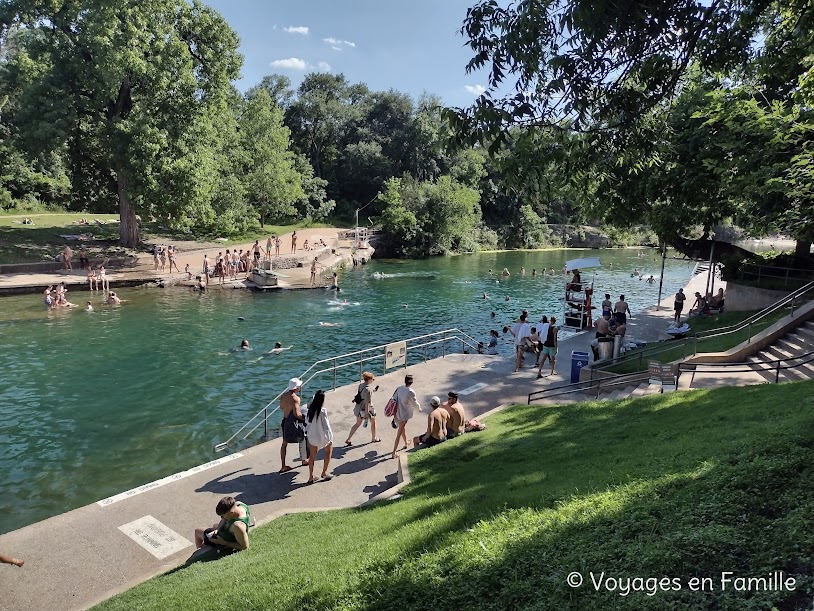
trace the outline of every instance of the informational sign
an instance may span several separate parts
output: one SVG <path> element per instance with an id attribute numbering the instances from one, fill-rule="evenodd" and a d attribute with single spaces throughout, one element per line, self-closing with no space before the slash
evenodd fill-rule
<path id="1" fill-rule="evenodd" d="M 163 559 L 194 544 L 172 530 L 154 518 L 148 515 L 122 526 L 118 529 L 157 558 Z"/>
<path id="2" fill-rule="evenodd" d="M 406 349 L 407 351 L 406 341 L 402 341 L 386 345 L 386 355 L 385 366 L 387 369 L 406 365 Z"/>
<path id="3" fill-rule="evenodd" d="M 485 383 L 477 383 L 462 390 L 458 391 L 458 395 L 468 395 L 478 391 L 489 386 Z"/>

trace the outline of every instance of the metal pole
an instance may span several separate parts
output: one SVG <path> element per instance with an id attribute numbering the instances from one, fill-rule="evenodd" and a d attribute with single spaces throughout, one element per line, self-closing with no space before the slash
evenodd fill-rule
<path id="1" fill-rule="evenodd" d="M 333 361 L 333 390 L 337 389 L 336 388 L 336 358 L 334 358 Z"/>
<path id="2" fill-rule="evenodd" d="M 711 246 L 709 266 L 707 282 L 706 283 L 706 290 L 705 297 L 710 291 L 709 287 L 710 281 L 712 274 L 713 265 L 714 249 L 714 233 L 711 242 Z"/>
<path id="3" fill-rule="evenodd" d="M 660 309 L 660 305 L 662 298 L 662 293 L 664 276 L 664 272 L 666 256 L 667 244 L 665 239 L 662 246 L 662 259 L 660 279 L 659 285 L 658 300 L 656 305 L 658 310 Z"/>
<path id="4" fill-rule="evenodd" d="M 446 331 L 444 331 L 442 341 L 442 358 L 445 358 L 446 335 Z"/>
<path id="5" fill-rule="evenodd" d="M 752 332 L 752 322 L 750 322 L 748 326 L 748 337 L 747 342 L 749 343 L 751 342 Z"/>
<path id="6" fill-rule="evenodd" d="M 268 426 L 267 421 L 268 415 L 267 411 L 268 407 L 264 408 L 264 433 L 263 437 L 266 438 L 268 437 L 268 432 L 267 428 Z"/>
<path id="7" fill-rule="evenodd" d="M 778 361 L 777 363 L 776 372 L 776 376 L 775 383 L 778 383 L 779 381 L 780 363 L 782 361 Z"/>

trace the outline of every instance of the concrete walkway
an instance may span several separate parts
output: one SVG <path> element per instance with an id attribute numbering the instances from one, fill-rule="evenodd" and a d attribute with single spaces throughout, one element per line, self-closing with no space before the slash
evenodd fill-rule
<path id="1" fill-rule="evenodd" d="M 294 267 L 281 270 L 280 288 L 310 288 L 310 262 L 315 255 L 321 258 L 317 286 L 322 287 L 330 284 L 331 270 L 343 260 L 349 260 L 353 245 L 352 240 L 339 240 L 339 234 L 347 230 L 335 228 L 298 229 L 297 253 L 291 253 L 291 233 L 281 235 L 282 243 L 279 257 L 272 257 L 274 262 L 295 259 L 303 263 L 303 267 Z M 111 287 L 131 286 L 151 282 L 163 282 L 169 284 L 184 282 L 188 276 L 183 271 L 188 263 L 193 276 L 201 274 L 204 255 L 208 254 L 213 266 L 217 252 L 225 252 L 227 247 L 220 245 L 177 252 L 177 263 L 181 273 L 154 271 L 153 255 L 145 253 L 138 255 L 136 264 L 129 267 L 105 269 Z M 0 274 L 0 293 L 39 293 L 47 286 L 65 282 L 69 290 L 68 299 L 79 306 L 92 295 L 97 295 L 101 301 L 102 291 L 89 292 L 86 271 L 79 269 L 78 255 L 74 256 L 75 269 L 71 272 L 25 273 Z M 239 280 L 220 285 L 217 278 L 210 279 L 209 288 L 216 290 L 224 288 L 245 288 L 245 273 L 238 276 Z M 301 248 L 305 240 L 314 244 L 320 237 L 330 246 L 321 249 L 305 251 Z M 228 246 L 230 250 L 251 250 L 253 242 Z M 370 258 L 371 251 L 365 250 L 361 255 Z M 260 246 L 265 249 L 265 240 L 260 240 Z M 331 254 L 331 248 L 336 249 L 336 254 Z"/>
<path id="2" fill-rule="evenodd" d="M 381 410 L 407 371 L 415 376 L 415 388 L 424 407 L 434 393 L 444 398 L 448 390 L 457 390 L 469 419 L 506 403 L 526 403 L 528 392 L 569 383 L 571 350 L 588 351 L 593 331 L 570 336 L 560 342 L 556 375 L 536 379 L 536 369 L 530 366 L 514 374 L 510 357 L 455 354 L 379 376 L 374 405 L 379 411 L 378 426 L 379 443 L 371 442 L 371 428 L 357 431 L 352 448 L 342 445 L 354 420 L 351 403 L 356 383 L 328 393 L 326 404 L 336 443 L 331 469 L 335 479 L 307 486 L 308 468 L 300 467 L 279 475 L 281 440 L 273 440 L 233 454 L 218 457 L 209 463 L 1 536 L 0 551 L 25 559 L 24 568 L 1 567 L 4 583 L 0 609 L 9 611 L 83 609 L 187 561 L 194 551 L 193 529 L 217 522 L 213 507 L 222 496 L 231 495 L 249 504 L 259 525 L 286 513 L 357 506 L 396 484 L 397 462 L 390 459 L 395 434 Z M 627 337 L 652 342 L 659 338 L 672 316 L 671 310 L 651 310 L 634 315 Z M 425 414 L 418 414 L 408 424 L 410 438 L 426 430 Z M 296 446 L 288 446 L 288 465 L 298 465 Z M 317 388 L 305 388 L 303 394 L 306 402 Z"/>

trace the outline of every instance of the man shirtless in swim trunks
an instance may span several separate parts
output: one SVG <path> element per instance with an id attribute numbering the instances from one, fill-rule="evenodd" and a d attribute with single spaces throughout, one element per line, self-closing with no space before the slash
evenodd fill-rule
<path id="1" fill-rule="evenodd" d="M 297 393 L 301 390 L 302 381 L 293 377 L 290 381 L 287 389 L 280 398 L 280 405 L 283 412 L 284 422 L 293 416 L 293 418 L 300 421 L 305 421 L 300 409 L 301 400 Z M 286 456 L 288 441 L 286 441 L 286 426 L 284 423 L 281 450 L 281 468 L 279 472 L 282 473 L 292 470 L 286 463 Z M 301 462 L 302 466 L 309 465 L 308 460 L 304 459 L 301 452 Z"/>
<path id="2" fill-rule="evenodd" d="M 63 268 L 68 271 L 72 271 L 71 260 L 72 260 L 73 252 L 71 248 L 66 244 L 62 252 Z"/>

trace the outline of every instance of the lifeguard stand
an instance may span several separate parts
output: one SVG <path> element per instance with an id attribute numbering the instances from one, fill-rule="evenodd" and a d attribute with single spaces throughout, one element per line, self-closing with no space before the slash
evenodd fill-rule
<path id="1" fill-rule="evenodd" d="M 563 321 L 565 327 L 576 330 L 582 330 L 591 328 L 593 324 L 592 310 L 596 307 L 591 304 L 594 289 L 595 271 L 587 271 L 600 267 L 602 262 L 597 258 L 583 258 L 566 261 L 566 278 L 564 286 L 564 295 L 565 309 Z M 580 282 L 575 284 L 570 276 L 577 269 L 580 273 Z M 590 273 L 590 279 L 586 278 Z"/>

